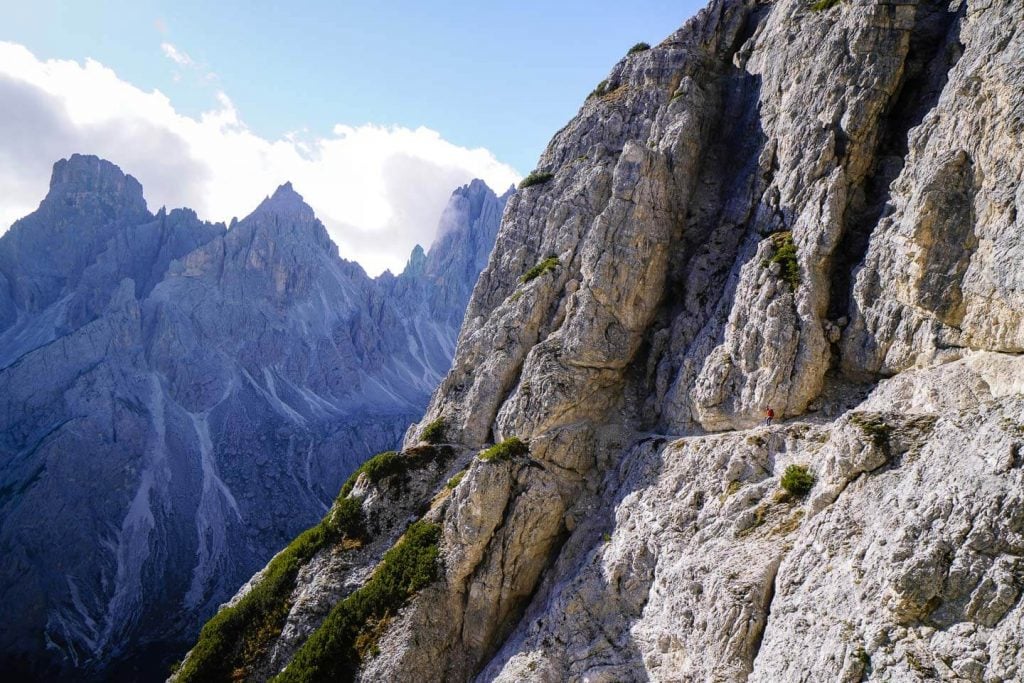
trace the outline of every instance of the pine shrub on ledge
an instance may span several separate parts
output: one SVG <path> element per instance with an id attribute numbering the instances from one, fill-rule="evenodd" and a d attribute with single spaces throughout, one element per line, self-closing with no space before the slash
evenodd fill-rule
<path id="1" fill-rule="evenodd" d="M 382 631 L 381 624 L 386 622 L 420 590 L 437 579 L 439 571 L 438 563 L 441 529 L 439 525 L 420 520 L 412 524 L 396 545 L 386 552 L 368 582 L 335 605 L 321 624 L 299 649 L 286 669 L 273 679 L 277 683 L 310 683 L 332 680 L 354 680 L 363 657 L 376 650 L 376 641 Z"/>
<path id="2" fill-rule="evenodd" d="M 560 261 L 558 257 L 552 255 L 539 262 L 520 277 L 520 283 L 525 284 L 550 271 L 552 271 L 560 265 Z"/>
<path id="3" fill-rule="evenodd" d="M 513 436 L 499 443 L 494 445 L 482 452 L 479 456 L 480 460 L 487 462 L 500 462 L 509 460 L 514 457 L 527 454 L 529 451 L 529 446 L 517 437 Z"/>
<path id="4" fill-rule="evenodd" d="M 520 183 L 518 187 L 522 190 L 532 186 L 545 183 L 553 179 L 554 175 L 549 172 L 534 170 L 525 177 Z"/>
<path id="5" fill-rule="evenodd" d="M 788 283 L 794 292 L 801 282 L 801 276 L 796 247 L 790 230 L 774 234 L 773 239 L 775 252 L 768 260 L 769 264 L 774 263 L 779 263 L 781 268 L 780 275 L 784 281 Z"/>
<path id="6" fill-rule="evenodd" d="M 436 445 L 444 442 L 446 425 L 444 419 L 439 417 L 428 424 L 423 430 L 420 437 L 422 441 L 432 445 Z"/>
<path id="7" fill-rule="evenodd" d="M 177 672 L 177 680 L 181 683 L 201 683 L 232 680 L 238 671 L 244 671 L 261 658 L 272 640 L 279 635 L 291 606 L 289 600 L 294 589 L 298 570 L 323 548 L 344 540 L 361 541 L 366 535 L 360 499 L 340 499 L 320 524 L 304 532 L 270 562 L 263 577 L 248 593 L 232 606 L 222 609 L 204 625 L 194 648 Z"/>
<path id="8" fill-rule="evenodd" d="M 800 465 L 794 464 L 787 467 L 781 479 L 781 486 L 789 494 L 800 497 L 805 496 L 813 488 L 816 478 L 805 465 Z"/>

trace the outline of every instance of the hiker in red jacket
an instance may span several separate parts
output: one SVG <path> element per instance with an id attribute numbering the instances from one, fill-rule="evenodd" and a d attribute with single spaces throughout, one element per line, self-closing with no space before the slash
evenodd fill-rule
<path id="1" fill-rule="evenodd" d="M 765 426 L 770 426 L 775 415 L 774 411 L 771 407 L 767 407 L 765 411 Z"/>

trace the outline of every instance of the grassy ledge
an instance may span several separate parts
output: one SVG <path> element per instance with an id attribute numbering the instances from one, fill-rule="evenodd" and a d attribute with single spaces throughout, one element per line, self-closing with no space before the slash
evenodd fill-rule
<path id="1" fill-rule="evenodd" d="M 410 448 L 403 452 L 388 451 L 377 454 L 362 464 L 349 478 L 342 486 L 339 495 L 339 500 L 348 497 L 351 493 L 360 475 L 365 474 L 372 483 L 376 484 L 386 478 L 398 475 L 405 476 L 411 471 L 418 469 L 434 461 L 442 461 L 448 458 L 452 452 L 450 447 L 444 446 L 427 445 Z"/>
<path id="2" fill-rule="evenodd" d="M 520 283 L 526 283 L 550 271 L 554 270 L 561 265 L 558 256 L 551 255 L 539 262 L 520 277 Z"/>
<path id="3" fill-rule="evenodd" d="M 446 424 L 444 418 L 438 418 L 427 424 L 422 431 L 420 436 L 421 440 L 429 444 L 434 445 L 440 444 L 444 442 L 446 434 Z"/>
<path id="4" fill-rule="evenodd" d="M 801 276 L 796 247 L 790 230 L 773 234 L 774 253 L 768 260 L 768 264 L 779 263 L 781 267 L 780 274 L 781 278 L 788 283 L 794 292 L 801 282 Z"/>
<path id="5" fill-rule="evenodd" d="M 328 680 L 353 680 L 363 659 L 375 653 L 378 639 L 389 621 L 414 594 L 438 578 L 440 526 L 422 520 L 412 524 L 397 544 L 385 553 L 380 563 L 367 583 L 334 606 L 321 625 L 304 643 L 285 670 L 273 679 L 276 683 L 309 683 Z"/>
<path id="6" fill-rule="evenodd" d="M 454 475 L 446 484 L 446 489 L 452 490 L 456 488 L 461 482 L 465 476 L 467 472 L 466 470 L 462 470 Z"/>
<path id="7" fill-rule="evenodd" d="M 254 664 L 263 656 L 269 643 L 280 634 L 290 607 L 290 598 L 299 569 L 324 547 L 346 540 L 360 542 L 366 537 L 360 500 L 344 499 L 338 501 L 321 523 L 303 533 L 271 561 L 262 580 L 236 604 L 221 610 L 202 628 L 196 645 L 178 671 L 178 680 L 184 683 L 224 681 L 244 676 L 248 667 Z"/>
<path id="8" fill-rule="evenodd" d="M 629 49 L 626 55 L 631 55 L 635 54 L 649 50 L 651 46 L 645 42 L 638 42 Z"/>
<path id="9" fill-rule="evenodd" d="M 555 178 L 553 173 L 534 170 L 523 179 L 518 186 L 520 190 L 536 185 L 545 183 Z"/>
<path id="10" fill-rule="evenodd" d="M 830 9 L 838 5 L 842 0 L 814 0 L 810 6 L 811 10 L 818 12 Z"/>
<path id="11" fill-rule="evenodd" d="M 479 459 L 485 462 L 500 462 L 509 460 L 517 456 L 529 454 L 529 449 L 528 445 L 517 437 L 513 436 L 499 443 L 492 446 L 479 454 Z"/>

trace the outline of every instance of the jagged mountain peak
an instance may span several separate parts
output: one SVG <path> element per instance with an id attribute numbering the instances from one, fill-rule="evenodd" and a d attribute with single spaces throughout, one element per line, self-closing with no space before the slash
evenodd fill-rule
<path id="1" fill-rule="evenodd" d="M 493 193 L 493 191 L 485 181 L 478 178 L 474 178 L 468 183 L 455 190 L 452 194 L 477 195 L 485 195 L 488 193 Z"/>
<path id="2" fill-rule="evenodd" d="M 49 186 L 51 191 L 69 192 L 74 191 L 84 191 L 100 193 L 108 195 L 123 195 L 135 198 L 141 198 L 143 193 L 142 185 L 132 176 L 123 172 L 119 166 L 98 156 L 75 153 L 54 163 Z"/>
<path id="3" fill-rule="evenodd" d="M 279 186 L 272 195 L 265 198 L 250 216 L 275 215 L 282 218 L 305 221 L 315 220 L 315 215 L 313 210 L 299 193 L 295 191 L 290 181 Z"/>
<path id="4" fill-rule="evenodd" d="M 86 212 L 101 211 L 108 217 L 127 220 L 141 220 L 149 215 L 141 184 L 132 176 L 125 173 L 114 163 L 93 155 L 72 154 L 69 158 L 56 161 L 52 170 L 48 193 L 40 208 L 54 212 L 82 211 Z"/>
<path id="5" fill-rule="evenodd" d="M 440 283 L 423 276 L 424 249 L 413 250 L 414 275 L 371 279 L 357 262 L 341 260 L 324 227 L 289 182 L 281 186 L 246 218 L 226 226 L 201 222 L 189 208 L 146 213 L 139 184 L 109 161 L 78 155 L 57 163 L 49 199 L 0 239 L 0 547 L 14 549 L 0 557 L 0 587 L 6 619 L 0 623 L 0 673 L 27 664 L 27 680 L 157 680 L 215 608 L 294 535 L 317 519 L 350 472 L 373 453 L 395 447 L 449 366 L 466 302 L 478 272 L 453 268 Z M 475 260 L 478 243 L 455 244 Z M 492 225 L 477 232 L 494 236 L 499 214 L 491 213 Z M 128 673 L 110 667 L 129 655 Z"/>
<path id="6" fill-rule="evenodd" d="M 427 259 L 426 252 L 420 244 L 416 244 L 412 251 L 405 267 L 402 272 L 403 275 L 415 276 L 423 272 Z"/>
<path id="7" fill-rule="evenodd" d="M 92 155 L 75 154 L 54 164 L 48 192 L 35 212 L 17 221 L 0 238 L 0 274 L 11 280 L 9 297 L 15 306 L 30 311 L 40 310 L 75 286 L 87 266 L 107 247 L 108 241 L 127 228 L 153 220 L 144 200 L 141 184 L 113 163 Z M 13 319 L 0 311 L 0 332 Z M 0 310 L 7 307 L 0 300 Z"/>
<path id="8" fill-rule="evenodd" d="M 453 230 L 457 230 L 461 232 L 472 231 L 477 223 L 482 212 L 486 211 L 488 207 L 500 202 L 503 208 L 505 197 L 499 198 L 496 194 L 483 180 L 476 179 L 454 190 L 442 214 L 437 235 L 435 239 L 435 244 L 441 241 Z"/>
<path id="9" fill-rule="evenodd" d="M 337 248 L 323 224 L 316 216 L 314 211 L 294 189 L 290 181 L 278 186 L 273 194 L 267 197 L 245 218 L 234 223 L 225 238 L 227 243 L 240 249 L 254 247 L 266 250 L 276 258 L 283 255 L 273 245 L 286 246 L 296 260 L 308 260 L 308 256 L 298 255 L 311 249 L 322 254 L 337 256 Z"/>

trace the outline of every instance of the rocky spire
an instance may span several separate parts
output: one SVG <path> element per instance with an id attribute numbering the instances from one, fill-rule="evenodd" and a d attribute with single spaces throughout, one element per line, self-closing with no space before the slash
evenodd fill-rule
<path id="1" fill-rule="evenodd" d="M 93 155 L 74 154 L 70 157 L 54 163 L 49 186 L 49 192 L 44 202 L 63 202 L 67 206 L 88 200 L 97 202 L 104 206 L 117 209 L 126 213 L 142 213 L 146 211 L 142 186 L 134 177 L 126 174 L 115 164 Z"/>
<path id="2" fill-rule="evenodd" d="M 252 212 L 251 216 L 274 215 L 283 219 L 307 222 L 315 220 L 314 212 L 299 193 L 294 190 L 291 182 L 286 182 L 277 188 L 273 194 L 263 200 L 257 208 Z"/>
<path id="3" fill-rule="evenodd" d="M 11 282 L 11 296 L 17 307 L 29 311 L 36 311 L 48 305 L 75 286 L 85 269 L 105 247 L 108 240 L 127 226 L 137 225 L 151 219 L 138 181 L 113 164 L 94 156 L 76 154 L 54 164 L 49 191 L 36 212 L 16 222 L 0 242 L 0 270 Z"/>

